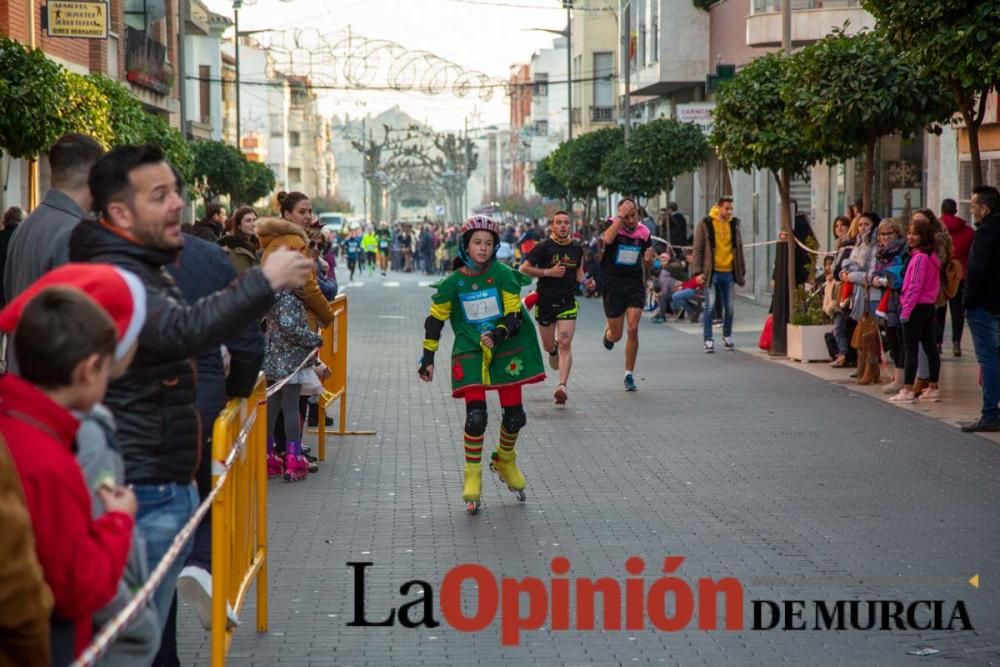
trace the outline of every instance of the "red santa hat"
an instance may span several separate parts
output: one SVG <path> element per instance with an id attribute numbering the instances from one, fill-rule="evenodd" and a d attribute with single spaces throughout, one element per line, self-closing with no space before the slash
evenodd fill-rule
<path id="1" fill-rule="evenodd" d="M 91 299 L 109 315 L 116 327 L 118 341 L 115 352 L 115 359 L 122 359 L 138 337 L 146 318 L 146 290 L 140 279 L 133 273 L 111 265 L 74 263 L 64 265 L 46 273 L 0 311 L 0 331 L 13 333 L 27 304 L 44 289 L 56 286 L 78 289 Z"/>

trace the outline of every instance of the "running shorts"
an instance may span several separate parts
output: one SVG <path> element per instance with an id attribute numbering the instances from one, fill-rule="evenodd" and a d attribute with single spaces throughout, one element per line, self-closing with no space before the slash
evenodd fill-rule
<path id="1" fill-rule="evenodd" d="M 555 323 L 558 320 L 573 320 L 577 319 L 578 309 L 578 305 L 575 298 L 572 297 L 560 299 L 548 299 L 540 294 L 534 310 L 535 321 L 541 326 L 548 326 Z"/>
<path id="2" fill-rule="evenodd" d="M 630 283 L 616 283 L 608 281 L 604 286 L 603 295 L 603 302 L 605 314 L 608 318 L 615 318 L 623 316 L 627 308 L 644 308 L 646 304 L 645 289 L 642 283 L 638 281 Z"/>

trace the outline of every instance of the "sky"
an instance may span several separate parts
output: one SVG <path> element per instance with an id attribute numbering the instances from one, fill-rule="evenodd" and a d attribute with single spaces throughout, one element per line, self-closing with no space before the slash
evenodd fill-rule
<path id="1" fill-rule="evenodd" d="M 351 52 L 360 52 L 354 40 L 358 34 L 373 40 L 388 40 L 414 51 L 426 51 L 469 70 L 479 71 L 498 81 L 509 79 L 512 64 L 529 62 L 533 51 L 551 46 L 554 35 L 534 28 L 563 30 L 567 19 L 560 0 L 290 0 L 245 0 L 240 15 L 240 30 L 304 30 L 299 43 L 305 47 L 295 52 L 295 67 L 320 73 L 317 79 L 338 87 L 350 85 L 344 79 L 344 61 L 329 57 L 348 52 L 346 48 L 332 48 L 325 54 L 317 35 L 329 35 L 328 43 L 335 44 L 352 33 Z M 330 89 L 321 93 L 320 111 L 325 115 L 373 115 L 396 105 L 417 119 L 439 130 L 460 130 L 467 118 L 471 127 L 509 122 L 509 106 L 501 88 L 494 88 L 492 100 L 483 101 L 475 90 L 463 99 L 446 90 L 436 95 L 417 92 Z M 354 64 L 370 66 L 369 85 L 386 87 L 390 65 L 401 62 L 397 57 L 384 57 L 377 64 L 372 57 Z M 232 0 L 205 0 L 205 4 L 220 14 L 232 16 Z M 399 54 L 403 51 L 385 48 L 378 52 Z M 263 39 L 282 39 L 264 34 Z M 454 82 L 455 74 L 448 76 L 449 83 Z"/>

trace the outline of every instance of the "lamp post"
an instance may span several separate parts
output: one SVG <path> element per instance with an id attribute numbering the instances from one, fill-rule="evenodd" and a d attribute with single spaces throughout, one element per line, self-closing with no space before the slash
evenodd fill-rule
<path id="1" fill-rule="evenodd" d="M 241 116 L 240 79 L 240 44 L 239 13 L 242 6 L 242 0 L 234 0 L 233 4 L 234 16 L 234 36 L 235 40 L 234 49 L 235 71 L 235 106 L 236 120 L 235 124 L 236 130 L 236 146 L 242 153 L 241 130 Z"/>
<path id="2" fill-rule="evenodd" d="M 572 38 L 571 11 L 573 8 L 573 0 L 563 0 L 562 3 L 566 11 L 567 26 L 565 32 L 567 40 L 567 94 L 568 116 L 569 122 L 567 128 L 569 141 L 573 138 L 572 91 Z"/>

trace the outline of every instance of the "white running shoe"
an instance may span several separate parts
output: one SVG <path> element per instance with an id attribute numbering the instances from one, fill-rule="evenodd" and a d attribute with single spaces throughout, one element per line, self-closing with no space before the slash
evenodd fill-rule
<path id="1" fill-rule="evenodd" d="M 732 337 L 725 337 L 724 335 L 723 340 L 725 350 L 731 352 L 735 351 L 735 346 L 734 341 Z"/>
<path id="2" fill-rule="evenodd" d="M 704 352 L 709 354 L 714 352 L 714 341 L 710 339 L 704 341 Z"/>
<path id="3" fill-rule="evenodd" d="M 179 576 L 177 584 L 178 591 L 184 599 L 193 606 L 205 630 L 211 631 L 212 601 L 212 574 L 202 568 L 195 566 L 186 566 Z M 240 624 L 239 618 L 227 601 L 227 629 L 233 629 Z"/>
<path id="4" fill-rule="evenodd" d="M 913 391 L 909 390 L 904 387 L 896 394 L 888 399 L 890 402 L 911 403 L 916 402 L 916 396 Z"/>

